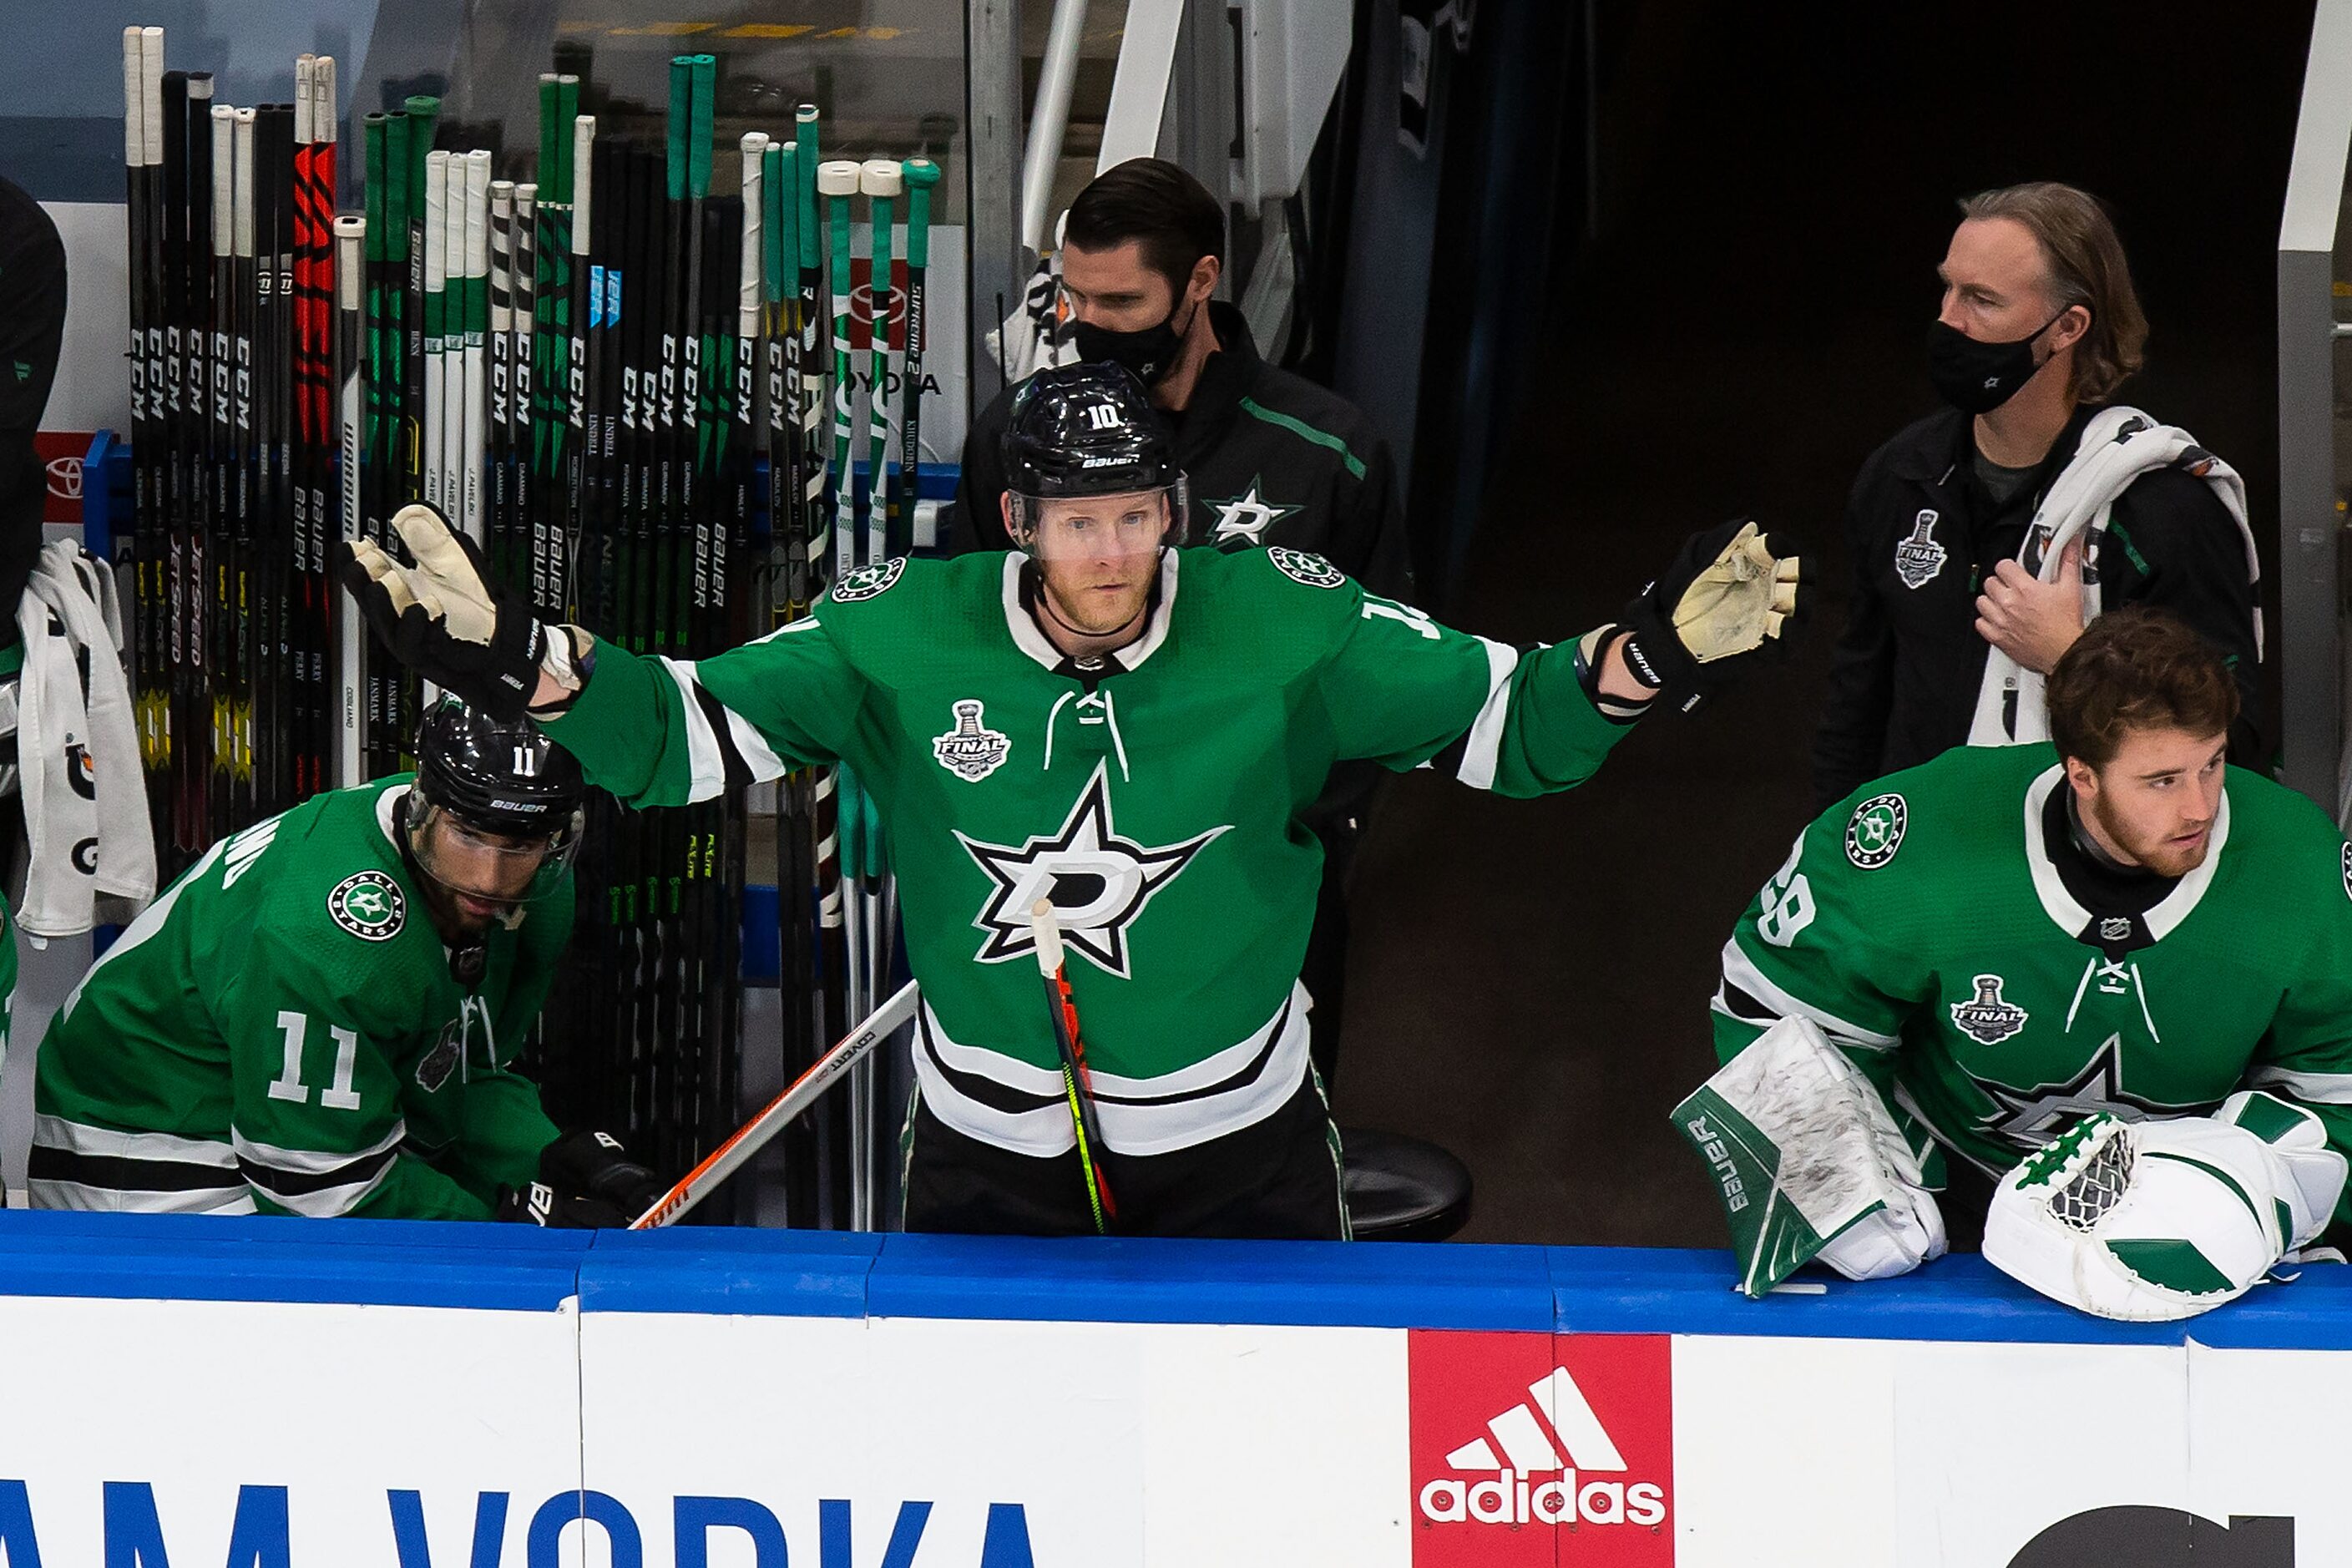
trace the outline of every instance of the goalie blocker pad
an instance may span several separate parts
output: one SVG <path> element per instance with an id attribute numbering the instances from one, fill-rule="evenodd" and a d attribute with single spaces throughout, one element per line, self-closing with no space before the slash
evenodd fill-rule
<path id="1" fill-rule="evenodd" d="M 2011 1171 L 2000 1183 L 1988 1213 L 1982 1248 L 1987 1260 L 2042 1295 L 2095 1315 L 2122 1321 L 2156 1321 L 2187 1318 L 2234 1300 L 2326 1226 L 2345 1184 L 2347 1160 L 2326 1143 L 2324 1129 L 2313 1113 L 2263 1092 L 2241 1090 L 2228 1098 L 2215 1117 L 2124 1122 L 2105 1113 L 2091 1114 Z"/>
<path id="2" fill-rule="evenodd" d="M 1729 1224 L 1744 1294 L 1757 1299 L 1817 1256 L 1852 1279 L 1901 1274 L 1946 1249 L 1940 1214 L 1923 1184 L 1918 1162 L 1868 1080 L 1808 1019 L 1790 1016 L 1765 1031 L 1675 1109 L 1674 1123 L 1709 1165 Z"/>

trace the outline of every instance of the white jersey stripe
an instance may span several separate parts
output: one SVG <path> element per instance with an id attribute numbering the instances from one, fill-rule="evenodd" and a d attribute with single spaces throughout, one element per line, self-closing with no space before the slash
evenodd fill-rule
<path id="1" fill-rule="evenodd" d="M 716 798 L 725 788 L 726 773 L 719 739 L 702 710 L 694 664 L 661 658 L 655 659 L 678 689 L 687 739 L 690 778 L 688 800 L 696 803 Z"/>
<path id="2" fill-rule="evenodd" d="M 1479 637 L 1488 662 L 1488 694 L 1466 736 L 1464 755 L 1456 774 L 1459 781 L 1476 789 L 1491 790 L 1499 768 L 1499 750 L 1507 724 L 1511 678 L 1520 658 L 1515 648 Z"/>
<path id="3" fill-rule="evenodd" d="M 155 1192 L 97 1187 L 68 1180 L 33 1178 L 26 1183 L 26 1198 L 33 1208 L 109 1213 L 252 1215 L 257 1212 L 254 1197 L 247 1188 L 210 1188 Z"/>
<path id="4" fill-rule="evenodd" d="M 2352 1104 L 2352 1074 L 2303 1071 L 2260 1064 L 2250 1070 L 2247 1079 L 2249 1087 L 2283 1089 L 2298 1100 L 2319 1104 Z"/>
<path id="5" fill-rule="evenodd" d="M 342 1167 L 375 1158 L 404 1142 L 407 1136 L 404 1121 L 395 1122 L 389 1134 L 365 1149 L 334 1152 L 295 1150 L 253 1141 L 231 1129 L 235 1155 L 253 1163 L 296 1175 L 326 1175 Z"/>
<path id="6" fill-rule="evenodd" d="M 81 1155 L 193 1164 L 234 1171 L 237 1168 L 236 1152 L 227 1143 L 154 1132 L 129 1132 L 81 1124 L 55 1115 L 42 1114 L 35 1117 L 33 1144 Z"/>
<path id="7" fill-rule="evenodd" d="M 1736 937 L 1727 942 L 1723 951 L 1722 970 L 1724 980 L 1772 1008 L 1778 1016 L 1809 1017 L 1832 1037 L 1832 1044 L 1874 1049 L 1889 1049 L 1899 1044 L 1899 1036 L 1866 1029 L 1790 994 L 1767 977 L 1738 944 Z M 1718 995 L 1714 1010 L 1728 1013 Z"/>

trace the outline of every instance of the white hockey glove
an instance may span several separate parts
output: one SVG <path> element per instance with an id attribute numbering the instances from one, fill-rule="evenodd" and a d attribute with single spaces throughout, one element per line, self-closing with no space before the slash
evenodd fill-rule
<path id="1" fill-rule="evenodd" d="M 430 506 L 411 503 L 396 513 L 392 521 L 416 564 L 405 567 L 371 540 L 344 542 L 339 573 L 386 649 L 419 675 L 495 718 L 510 721 L 523 716 L 551 645 L 560 642 L 519 597 L 492 584 L 478 549 Z"/>
<path id="2" fill-rule="evenodd" d="M 1853 1279 L 1896 1276 L 1944 1253 L 1947 1241 L 1939 1210 L 1925 1185 L 1918 1161 L 1873 1086 L 1809 1019 L 1790 1016 L 1772 1026 L 1676 1108 L 1674 1121 L 1712 1167 L 1741 1267 L 1741 1290 L 1759 1299 L 1806 1261 L 1818 1258 Z"/>
<path id="3" fill-rule="evenodd" d="M 2215 1117 L 2125 1122 L 2101 1112 L 2084 1119 L 2003 1178 L 1988 1213 L 1982 1251 L 1989 1261 L 2042 1294 L 2095 1315 L 2127 1321 L 2170 1321 L 2197 1314 L 2236 1299 L 2326 1226 L 2344 1186 L 2347 1165 L 2313 1113 L 2262 1091 L 2231 1094 Z"/>
<path id="4" fill-rule="evenodd" d="M 1784 651 L 1807 598 L 1801 559 L 1784 535 L 1766 536 L 1751 520 L 1738 520 L 1686 539 L 1672 567 L 1627 604 L 1618 621 L 1627 633 L 1624 650 L 1628 668 L 1644 687 L 1686 694 L 1679 705 L 1687 711 L 1762 655 Z"/>

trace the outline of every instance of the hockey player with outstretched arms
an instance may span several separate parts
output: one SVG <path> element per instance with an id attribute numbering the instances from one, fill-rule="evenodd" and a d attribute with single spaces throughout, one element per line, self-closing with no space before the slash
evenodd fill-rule
<path id="1" fill-rule="evenodd" d="M 1958 750 L 1866 785 L 1813 822 L 1733 930 L 1713 1011 L 1722 1072 L 1675 1112 L 1678 1124 L 1711 1162 L 1756 1293 L 1813 1255 L 1854 1279 L 1906 1273 L 1980 1224 L 1987 1259 L 2054 1298 L 2109 1317 L 2178 1318 L 2231 1299 L 2340 1215 L 2347 1147 L 2352 1147 L 2352 848 L 2309 800 L 2223 761 L 2238 689 L 2220 653 L 2165 613 L 2135 608 L 2096 618 L 2056 666 L 2047 687 L 2053 743 Z"/>
<path id="2" fill-rule="evenodd" d="M 28 1194 L 37 1208 L 515 1220 L 624 1225 L 661 1186 L 601 1133 L 559 1139 L 534 1087 L 510 1066 L 545 996 L 572 925 L 572 861 L 583 826 L 579 765 L 524 722 L 495 721 L 447 698 L 419 724 L 419 772 L 324 794 L 219 842 L 142 914 L 93 966 L 54 1018 L 37 1059 Z"/>
<path id="3" fill-rule="evenodd" d="M 571 627 L 546 627 L 488 584 L 471 545 L 422 507 L 395 520 L 418 563 L 405 568 L 366 542 L 348 552 L 343 575 L 385 643 L 429 679 L 512 712 L 530 705 L 598 784 L 632 804 L 680 804 L 805 764 L 845 761 L 879 805 L 901 890 L 910 965 L 921 987 L 903 1222 L 917 1229 L 1068 1235 L 1095 1229 L 1051 1013 L 1039 1000 L 1032 906 L 1048 899 L 1062 935 L 1101 1138 L 1122 1232 L 1239 1237 L 1341 1237 L 1345 1232 L 1336 1140 L 1309 1060 L 1298 972 L 1316 900 L 1319 851 L 1298 818 L 1340 758 L 1437 768 L 1475 787 L 1523 797 L 1570 787 L 1589 776 L 1661 689 L 1701 694 L 1779 637 L 1797 602 L 1799 568 L 1747 523 L 1701 536 L 1617 624 L 1560 647 L 1521 651 L 1443 627 L 1412 606 L 1370 595 L 1316 555 L 1280 550 L 1230 555 L 1182 549 L 1182 481 L 1140 386 L 1117 366 L 1079 365 L 1040 374 L 1018 399 L 1004 439 L 1012 552 L 889 563 L 845 574 L 804 620 L 700 664 L 635 657 Z"/>

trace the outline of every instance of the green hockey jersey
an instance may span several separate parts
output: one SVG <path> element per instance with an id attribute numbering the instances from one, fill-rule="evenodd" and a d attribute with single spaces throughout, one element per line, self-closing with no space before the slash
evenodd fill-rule
<path id="1" fill-rule="evenodd" d="M 2046 745 L 1958 749 L 1869 785 L 1815 821 L 1741 918 L 1726 947 L 1714 1011 L 1717 1054 L 1727 1061 L 1780 1016 L 1809 1016 L 1864 1068 L 1923 1153 L 1929 1137 L 1989 1172 L 2001 1173 L 2092 1110 L 2128 1118 L 2205 1114 L 2238 1087 L 2259 1087 L 2314 1109 L 2337 1147 L 2352 1151 L 2352 850 L 2312 803 L 2262 776 L 2231 768 L 2204 861 L 2142 914 L 2095 913 L 2072 893 L 2048 849 L 2053 792 L 2068 788 L 2054 749 Z"/>
<path id="2" fill-rule="evenodd" d="M 37 1054 L 28 1188 L 34 1206 L 107 1210 L 487 1218 L 499 1184 L 526 1185 L 554 1131 L 534 1087 L 509 1066 L 535 1017 L 572 927 L 572 887 L 532 907 L 518 930 L 491 925 L 482 978 L 472 991 L 461 986 L 395 842 L 395 811 L 410 782 L 404 774 L 320 795 L 215 845 L 131 924 L 93 966 L 54 1018 Z"/>
<path id="3" fill-rule="evenodd" d="M 700 664 L 636 658 L 606 644 L 572 710 L 547 726 L 597 783 L 631 804 L 683 804 L 800 765 L 845 761 L 879 807 L 902 901 L 910 965 L 924 992 L 913 1058 L 922 1101 L 950 1127 L 998 1146 L 1043 1156 L 1074 1141 L 1029 930 L 1033 903 L 1050 896 L 1061 924 L 1107 1143 L 1139 1155 L 1186 1147 L 1254 1122 L 1286 1100 L 1307 1074 L 1306 997 L 1297 982 L 1320 878 L 1320 846 L 1298 820 L 1338 759 L 1438 767 L 1470 785 L 1517 796 L 1566 788 L 1589 776 L 1622 732 L 1583 695 L 1571 646 L 1522 652 L 1438 626 L 1417 609 L 1370 595 L 1317 555 L 1276 550 L 1168 552 L 1143 637 L 1091 666 L 1076 663 L 1048 642 L 1026 608 L 1024 557 L 992 552 L 940 563 L 897 560 L 845 575 L 804 620 Z"/>

